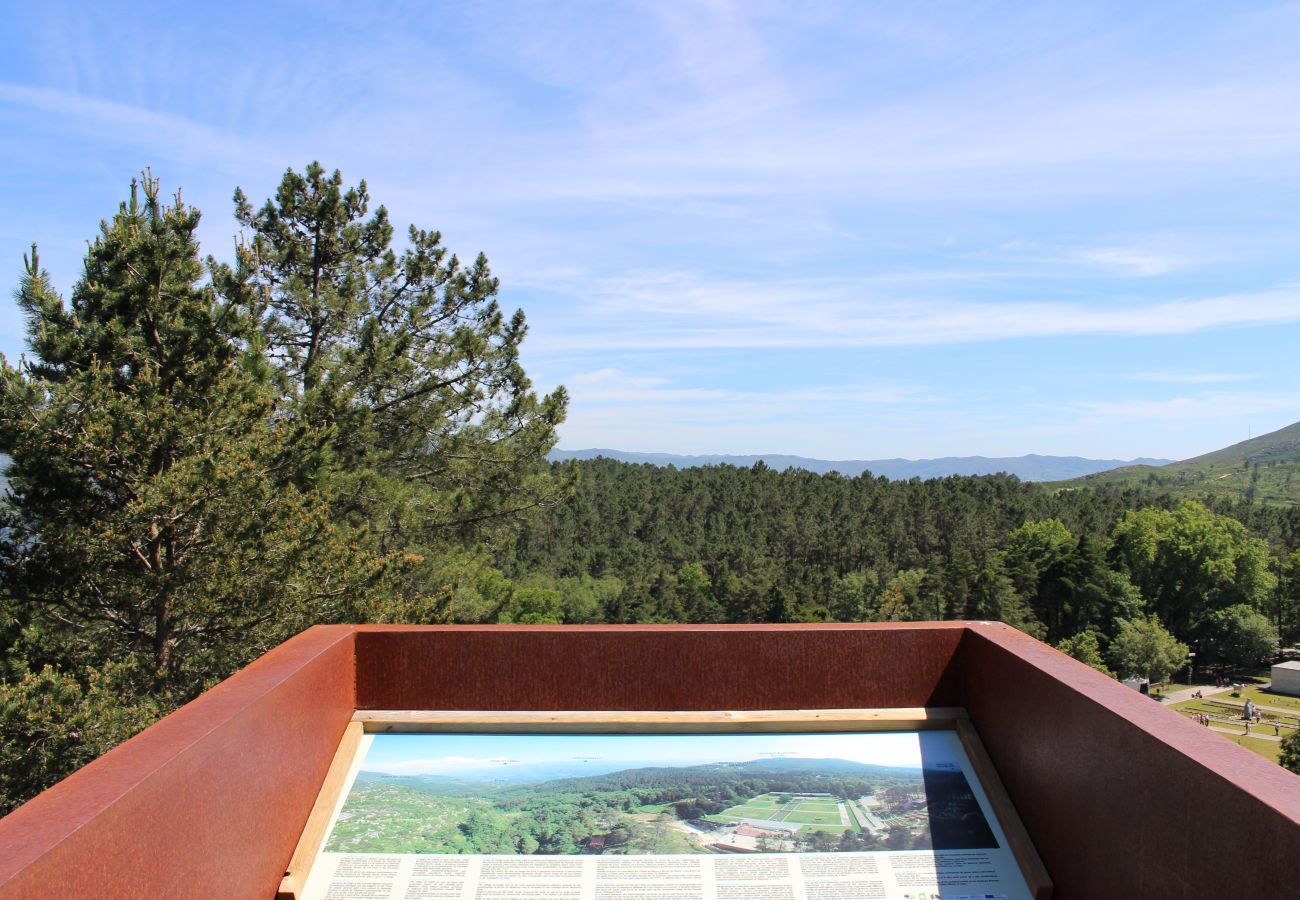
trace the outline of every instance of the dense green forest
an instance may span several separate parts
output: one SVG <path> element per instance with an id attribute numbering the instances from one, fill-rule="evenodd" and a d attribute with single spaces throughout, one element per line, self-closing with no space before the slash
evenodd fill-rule
<path id="1" fill-rule="evenodd" d="M 372 209 L 364 181 L 353 188 L 315 164 L 286 174 L 275 195 L 258 208 L 236 189 L 233 208 L 240 235 L 230 262 L 202 256 L 195 236 L 200 215 L 146 174 L 88 247 L 83 274 L 64 300 L 32 250 L 15 296 L 27 317 L 30 356 L 0 369 L 0 452 L 10 457 L 0 531 L 0 811 L 5 812 L 311 624 L 334 622 L 763 622 L 997 619 L 1048 640 L 1098 668 L 1159 678 L 1181 667 L 1191 646 L 1200 666 L 1250 667 L 1300 632 L 1300 508 L 1146 482 L 1053 487 L 1002 476 L 903 481 L 725 466 L 679 469 L 601 461 L 547 464 L 568 401 L 563 389 L 538 397 L 519 362 L 526 320 L 498 308 L 496 281 L 482 255 L 466 265 L 442 246 L 439 233 L 411 227 L 399 249 L 384 207 Z"/>
<path id="2" fill-rule="evenodd" d="M 1179 640 L 1199 646 L 1204 665 L 1252 665 L 1269 652 L 1277 630 L 1289 640 L 1298 632 L 1300 558 L 1294 551 L 1300 516 L 1295 509 L 1208 498 L 1208 504 L 1135 488 L 1059 489 L 999 475 L 906 481 L 727 466 L 678 469 L 597 460 L 579 463 L 577 487 L 569 501 L 534 518 L 498 562 L 511 581 L 534 598 L 533 610 L 548 620 L 628 622 L 754 622 L 997 619 L 1056 643 L 1083 633 L 1095 634 L 1103 648 L 1119 637 L 1122 624 L 1153 616 Z M 1258 647 L 1239 647 L 1227 638 L 1244 630 L 1268 638 Z"/>

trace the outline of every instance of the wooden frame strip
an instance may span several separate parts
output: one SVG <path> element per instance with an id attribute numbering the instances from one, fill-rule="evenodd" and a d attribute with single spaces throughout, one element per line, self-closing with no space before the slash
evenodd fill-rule
<path id="1" fill-rule="evenodd" d="M 490 733 L 524 729 L 530 732 L 602 733 L 672 731 L 683 733 L 711 732 L 848 731 L 927 730 L 951 728 L 953 722 L 967 719 L 966 711 L 959 707 L 927 708 L 704 711 L 447 711 L 425 710 L 357 710 L 352 722 L 362 724 L 367 733 L 385 733 L 455 731 L 467 733 Z"/>
<path id="2" fill-rule="evenodd" d="M 955 729 L 1006 837 L 1010 848 L 1021 868 L 1022 874 L 1035 900 L 1050 900 L 1053 892 L 1053 883 L 1006 791 L 1004 786 L 970 719 L 955 720 Z"/>
<path id="3" fill-rule="evenodd" d="M 302 833 L 276 895 L 276 900 L 298 900 L 323 842 L 328 824 L 364 733 L 363 724 L 354 721 L 347 725 Z"/>

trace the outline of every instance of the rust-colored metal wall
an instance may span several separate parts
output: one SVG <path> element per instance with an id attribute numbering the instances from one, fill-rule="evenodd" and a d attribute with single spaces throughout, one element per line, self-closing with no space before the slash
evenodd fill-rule
<path id="1" fill-rule="evenodd" d="M 723 709 L 966 706 L 1063 899 L 1288 896 L 1300 850 L 1300 779 L 1006 626 L 987 623 L 912 623 L 891 625 L 757 626 L 430 627 L 340 626 L 314 628 L 281 646 L 186 707 L 0 821 L 0 897 L 271 897 L 279 882 L 352 709 Z"/>
<path id="2" fill-rule="evenodd" d="M 358 627 L 357 704 L 362 709 L 668 710 L 905 707 L 960 705 L 960 668 L 952 664 L 964 630 L 962 623 L 910 623 L 893 625 L 693 626 L 638 626 Z"/>
<path id="3" fill-rule="evenodd" d="M 201 697 L 0 820 L 0 894 L 5 898 L 265 898 L 274 894 L 354 706 L 354 656 L 352 628 L 344 626 L 310 628 Z"/>
<path id="4" fill-rule="evenodd" d="M 1141 897 L 1145 900 L 1298 896 L 1294 867 L 1300 858 L 1300 778 L 1085 666 L 1002 624 L 972 625 L 961 645 L 967 684 L 965 703 L 1022 819 L 1056 885 L 1058 900 Z"/>

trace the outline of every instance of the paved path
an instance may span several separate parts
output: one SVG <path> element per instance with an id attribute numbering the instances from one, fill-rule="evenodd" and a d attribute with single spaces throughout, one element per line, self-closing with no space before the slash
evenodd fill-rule
<path id="1" fill-rule="evenodd" d="M 1230 688 L 1217 687 L 1211 684 L 1205 685 L 1193 685 L 1179 691 L 1169 692 L 1164 695 L 1166 703 L 1172 703 L 1181 702 L 1186 700 L 1195 699 L 1193 695 L 1199 690 L 1207 699 L 1209 694 L 1220 692 L 1230 692 Z"/>
<path id="2" fill-rule="evenodd" d="M 864 805 L 859 801 L 850 801 L 849 805 L 861 827 L 871 833 L 878 833 L 884 831 L 884 826 L 880 819 L 868 811 Z"/>
<path id="3" fill-rule="evenodd" d="M 1269 741 L 1280 742 L 1282 738 L 1271 734 L 1263 733 L 1263 730 L 1257 726 L 1249 733 L 1237 730 L 1233 728 L 1211 725 L 1209 729 L 1226 735 L 1237 737 L 1244 736 Z"/>

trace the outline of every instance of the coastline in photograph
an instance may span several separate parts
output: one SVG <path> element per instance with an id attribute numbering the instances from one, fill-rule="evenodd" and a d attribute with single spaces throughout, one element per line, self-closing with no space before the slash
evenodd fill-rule
<path id="1" fill-rule="evenodd" d="M 374 737 L 324 849 L 344 853 L 509 854 L 661 854 L 867 851 L 994 848 L 998 845 L 945 732 L 857 734 L 589 735 L 389 734 Z"/>

